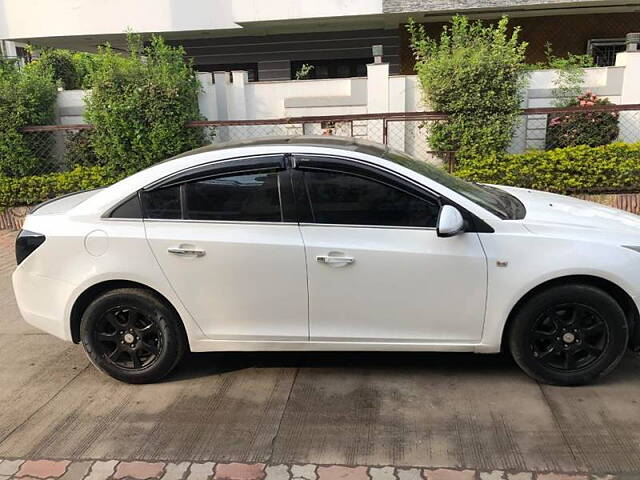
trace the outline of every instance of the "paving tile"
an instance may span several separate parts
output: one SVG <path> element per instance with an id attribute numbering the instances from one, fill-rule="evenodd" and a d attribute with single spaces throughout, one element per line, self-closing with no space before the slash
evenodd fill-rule
<path id="1" fill-rule="evenodd" d="M 159 478 L 164 472 L 165 463 L 155 462 L 132 461 L 130 462 L 121 462 L 117 465 L 115 473 L 113 478 L 116 479 L 130 478 L 138 480 L 155 479 Z"/>
<path id="2" fill-rule="evenodd" d="M 3 460 L 0 464 L 0 475 L 10 476 L 16 473 L 24 462 L 24 460 Z"/>
<path id="3" fill-rule="evenodd" d="M 530 472 L 519 472 L 517 473 L 507 473 L 506 476 L 507 480 L 532 480 L 534 475 Z"/>
<path id="4" fill-rule="evenodd" d="M 190 464 L 189 462 L 183 462 L 179 463 L 167 463 L 165 467 L 165 472 L 163 476 L 162 475 L 162 480 L 182 480 L 187 472 L 189 468 Z"/>
<path id="5" fill-rule="evenodd" d="M 396 475 L 399 480 L 423 480 L 420 469 L 416 468 L 407 468 L 409 469 L 401 468 L 396 468 Z"/>
<path id="6" fill-rule="evenodd" d="M 369 467 L 369 475 L 372 480 L 396 480 L 395 473 L 395 468 L 388 466 L 386 467 Z"/>
<path id="7" fill-rule="evenodd" d="M 238 463 L 232 462 L 234 463 L 218 463 L 215 469 L 214 480 L 263 480 L 265 477 L 265 464 L 257 463 L 259 464 L 250 464 Z"/>
<path id="8" fill-rule="evenodd" d="M 317 480 L 317 475 L 316 470 L 317 466 L 313 464 L 307 464 L 303 465 L 291 465 L 290 469 L 292 477 L 292 480 Z"/>
<path id="9" fill-rule="evenodd" d="M 291 476 L 288 465 L 273 465 L 265 467 L 265 474 L 266 472 L 265 480 L 290 480 Z"/>
<path id="10" fill-rule="evenodd" d="M 367 468 L 362 466 L 357 467 L 333 466 L 323 467 L 318 467 L 317 471 L 319 480 L 368 480 Z"/>
<path id="11" fill-rule="evenodd" d="M 94 462 L 92 466 L 89 475 L 83 480 L 105 480 L 112 476 L 114 472 L 116 466 L 118 462 L 115 460 L 108 461 L 98 461 Z"/>
<path id="12" fill-rule="evenodd" d="M 213 477 L 214 471 L 216 464 L 213 462 L 206 462 L 204 463 L 192 463 L 189 469 L 189 473 L 186 480 L 207 480 Z"/>
<path id="13" fill-rule="evenodd" d="M 58 478 L 64 474 L 70 462 L 66 460 L 61 461 L 43 460 L 26 460 L 20 467 L 17 474 L 15 476 L 19 478 L 24 477 L 31 477 L 43 479 L 48 478 Z"/>
<path id="14" fill-rule="evenodd" d="M 536 478 L 539 480 L 589 480 L 588 475 L 580 474 L 577 475 L 571 474 L 543 473 L 545 474 L 538 474 Z"/>
<path id="15" fill-rule="evenodd" d="M 475 480 L 476 472 L 472 470 L 464 470 L 444 469 L 439 469 L 429 470 L 427 469 L 423 470 L 423 475 L 426 480 Z"/>
<path id="16" fill-rule="evenodd" d="M 490 472 L 480 472 L 480 480 L 503 480 L 507 477 L 506 476 L 505 472 L 500 470 L 494 470 Z"/>
<path id="17" fill-rule="evenodd" d="M 89 471 L 91 467 L 92 463 L 91 461 L 80 461 L 76 462 L 72 462 L 67 468 L 66 472 L 61 476 L 59 480 L 76 480 L 83 479 Z"/>

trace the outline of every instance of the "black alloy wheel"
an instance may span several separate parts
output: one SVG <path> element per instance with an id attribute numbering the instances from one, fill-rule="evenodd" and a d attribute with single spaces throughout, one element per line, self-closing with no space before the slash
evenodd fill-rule
<path id="1" fill-rule="evenodd" d="M 589 306 L 576 303 L 568 303 L 550 307 L 538 318 L 530 332 L 530 345 L 534 357 L 546 367 L 568 372 L 579 370 L 588 366 L 600 358 L 606 349 L 609 337 L 607 324 L 599 313 Z"/>
<path id="2" fill-rule="evenodd" d="M 97 323 L 95 333 L 97 345 L 99 346 L 99 353 L 105 356 L 110 361 L 121 368 L 128 369 L 139 369 L 151 365 L 158 357 L 163 347 L 163 337 L 155 319 L 132 307 L 117 306 L 104 313 Z"/>
<path id="3" fill-rule="evenodd" d="M 80 337 L 84 348 L 90 360 L 98 369 L 119 380 L 130 383 L 149 383 L 157 381 L 168 375 L 181 359 L 187 347 L 187 339 L 180 319 L 173 308 L 163 299 L 151 291 L 140 288 L 119 288 L 103 293 L 93 300 L 83 313 L 80 325 Z"/>
<path id="4" fill-rule="evenodd" d="M 629 329 L 627 319 L 620 305 L 610 294 L 592 285 L 576 284 L 559 285 L 537 293 L 521 305 L 514 314 L 507 336 L 512 356 L 521 368 L 533 378 L 544 383 L 559 385 L 579 385 L 589 383 L 609 373 L 616 367 L 623 357 L 628 345 Z"/>

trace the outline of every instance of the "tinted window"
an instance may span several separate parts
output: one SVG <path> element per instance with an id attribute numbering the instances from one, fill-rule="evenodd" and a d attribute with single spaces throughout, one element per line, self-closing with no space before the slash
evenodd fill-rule
<path id="1" fill-rule="evenodd" d="M 181 213 L 180 191 L 179 186 L 172 186 L 146 192 L 142 195 L 145 214 L 147 218 L 166 219 L 181 219 Z"/>
<path id="2" fill-rule="evenodd" d="M 217 177 L 190 183 L 186 185 L 187 216 L 191 219 L 206 220 L 239 221 L 259 221 L 278 222 L 282 219 L 281 214 L 280 199 L 277 172 L 251 173 L 239 174 Z"/>
<path id="3" fill-rule="evenodd" d="M 138 219 L 142 217 L 142 214 L 139 199 L 137 194 L 132 197 L 121 204 L 112 211 L 110 215 L 111 218 L 132 219 Z"/>
<path id="4" fill-rule="evenodd" d="M 436 201 L 427 201 L 384 184 L 365 178 L 343 173 L 306 171 L 305 177 L 315 223 L 362 225 L 408 226 L 417 227 L 436 227 L 439 206 Z"/>

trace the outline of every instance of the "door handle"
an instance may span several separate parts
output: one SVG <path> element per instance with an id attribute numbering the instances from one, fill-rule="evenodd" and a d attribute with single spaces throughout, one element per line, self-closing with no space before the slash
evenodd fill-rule
<path id="1" fill-rule="evenodd" d="M 205 255 L 205 251 L 200 249 L 190 248 L 174 247 L 170 247 L 167 251 L 172 254 L 179 256 L 186 257 L 201 257 Z"/>
<path id="2" fill-rule="evenodd" d="M 329 265 L 352 264 L 356 261 L 354 257 L 344 256 L 318 255 L 320 256 L 316 256 L 316 260 L 320 263 L 329 264 Z"/>

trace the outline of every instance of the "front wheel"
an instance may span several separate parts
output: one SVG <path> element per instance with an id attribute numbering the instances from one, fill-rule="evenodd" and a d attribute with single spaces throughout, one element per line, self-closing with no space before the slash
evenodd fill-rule
<path id="1" fill-rule="evenodd" d="M 546 290 L 529 299 L 516 313 L 509 336 L 509 344 L 513 357 L 520 367 L 533 378 L 544 383 L 559 385 L 579 385 L 589 383 L 611 372 L 623 358 L 628 342 L 628 325 L 625 315 L 618 303 L 606 292 L 588 285 L 564 285 Z"/>
<path id="2" fill-rule="evenodd" d="M 148 383 L 158 381 L 167 375 L 180 360 L 184 352 L 186 342 L 176 314 L 162 301 L 149 291 L 133 288 L 123 288 L 106 292 L 95 299 L 86 309 L 81 319 L 80 334 L 83 346 L 90 360 L 98 369 L 119 380 L 129 383 Z"/>

